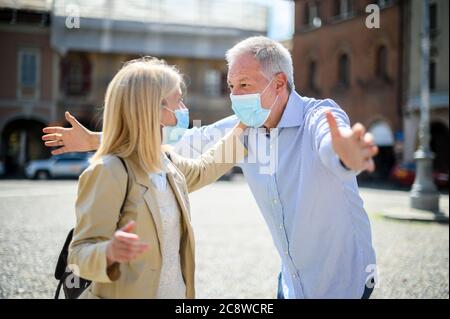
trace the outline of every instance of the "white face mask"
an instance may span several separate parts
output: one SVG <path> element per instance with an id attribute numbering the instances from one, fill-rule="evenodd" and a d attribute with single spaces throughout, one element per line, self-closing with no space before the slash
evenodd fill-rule
<path id="1" fill-rule="evenodd" d="M 167 126 L 162 123 L 160 124 L 164 127 L 162 129 L 163 135 L 163 144 L 174 144 L 179 141 L 189 127 L 189 110 L 186 108 L 181 108 L 174 111 L 165 106 L 162 107 L 164 108 L 173 113 L 174 113 L 177 120 L 176 126 Z"/>
<path id="2" fill-rule="evenodd" d="M 263 108 L 261 104 L 261 97 L 270 85 L 274 79 L 273 77 L 261 93 L 238 95 L 230 94 L 230 98 L 232 103 L 232 108 L 236 116 L 246 125 L 252 127 L 261 127 L 267 120 L 270 114 L 272 108 L 278 100 L 278 94 L 275 100 L 269 109 Z"/>

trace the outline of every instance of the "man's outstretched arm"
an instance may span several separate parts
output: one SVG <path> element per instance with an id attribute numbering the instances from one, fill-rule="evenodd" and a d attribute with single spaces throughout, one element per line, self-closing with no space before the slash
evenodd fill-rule
<path id="1" fill-rule="evenodd" d="M 86 152 L 96 150 L 100 144 L 101 133 L 90 131 L 78 122 L 77 119 L 68 112 L 65 112 L 65 119 L 73 126 L 69 128 L 59 127 L 45 127 L 42 131 L 46 134 L 42 136 L 42 140 L 45 141 L 45 146 L 50 147 L 60 147 L 50 152 L 54 155 L 57 155 L 70 152 Z"/>
<path id="2" fill-rule="evenodd" d="M 373 159 L 378 153 L 378 149 L 371 134 L 366 132 L 365 128 L 362 124 L 358 123 L 351 127 L 350 120 L 345 112 L 334 101 L 327 99 L 311 113 L 309 129 L 310 127 L 315 148 L 318 152 L 319 158 L 326 168 L 337 177 L 344 180 L 352 179 L 361 172 L 366 170 L 370 172 L 374 172 L 375 166 Z"/>
<path id="3" fill-rule="evenodd" d="M 375 169 L 375 165 L 373 159 L 378 153 L 378 148 L 374 143 L 373 137 L 371 133 L 367 133 L 365 127 L 359 123 L 355 124 L 350 130 L 340 130 L 336 120 L 331 110 L 326 112 L 326 117 L 331 135 L 332 145 L 335 152 L 339 157 L 343 164 L 349 169 L 355 171 L 362 171 L 366 170 L 372 173 Z"/>

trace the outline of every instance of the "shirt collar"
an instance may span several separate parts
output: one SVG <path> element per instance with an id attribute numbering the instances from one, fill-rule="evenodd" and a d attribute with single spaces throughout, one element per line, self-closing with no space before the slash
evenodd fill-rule
<path id="1" fill-rule="evenodd" d="M 301 125 L 303 118 L 304 106 L 302 98 L 298 93 L 293 90 L 292 91 L 289 96 L 287 105 L 286 106 L 281 119 L 277 127 L 278 128 L 296 127 Z"/>

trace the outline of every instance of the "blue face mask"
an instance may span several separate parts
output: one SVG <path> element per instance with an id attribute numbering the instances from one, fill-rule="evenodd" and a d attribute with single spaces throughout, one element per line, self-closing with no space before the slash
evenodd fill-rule
<path id="1" fill-rule="evenodd" d="M 278 99 L 278 95 L 270 108 L 266 109 L 261 106 L 261 96 L 266 90 L 274 79 L 272 79 L 261 93 L 251 94 L 238 95 L 230 94 L 230 98 L 232 103 L 232 108 L 235 114 L 241 122 L 250 127 L 261 127 L 266 121 L 270 115 L 271 109 Z"/>
<path id="2" fill-rule="evenodd" d="M 188 108 L 178 109 L 174 111 L 166 107 L 163 107 L 173 113 L 174 113 L 178 123 L 174 126 L 165 126 L 163 123 L 163 144 L 173 144 L 178 142 L 189 127 L 189 112 Z"/>

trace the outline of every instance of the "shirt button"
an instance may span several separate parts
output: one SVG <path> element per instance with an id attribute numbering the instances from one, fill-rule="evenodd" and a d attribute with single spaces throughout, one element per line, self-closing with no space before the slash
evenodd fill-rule
<path id="1" fill-rule="evenodd" d="M 286 249 L 285 254 L 288 255 L 289 255 L 289 253 Z"/>
<path id="2" fill-rule="evenodd" d="M 275 198 L 273 201 L 274 204 L 277 204 L 277 200 Z"/>
<path id="3" fill-rule="evenodd" d="M 292 277 L 295 279 L 296 277 L 295 273 Z"/>
<path id="4" fill-rule="evenodd" d="M 281 230 L 283 228 L 283 224 L 280 224 L 279 227 Z"/>

